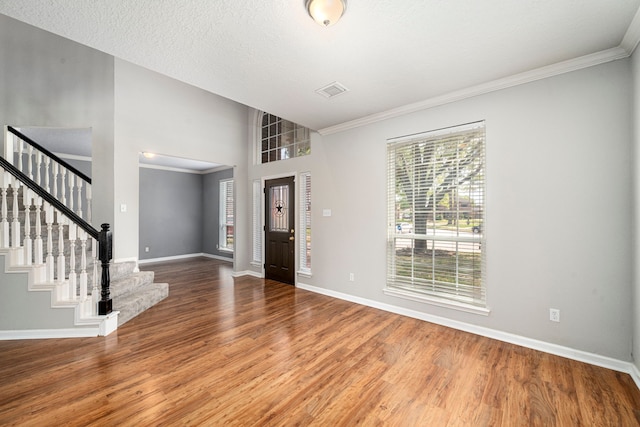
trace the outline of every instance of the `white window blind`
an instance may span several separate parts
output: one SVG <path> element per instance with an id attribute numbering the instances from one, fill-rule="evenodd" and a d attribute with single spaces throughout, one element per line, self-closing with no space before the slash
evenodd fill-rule
<path id="1" fill-rule="evenodd" d="M 300 173 L 300 185 L 299 224 L 300 228 L 299 239 L 299 269 L 301 273 L 311 274 L 311 173 Z"/>
<path id="2" fill-rule="evenodd" d="M 234 243 L 234 215 L 233 213 L 234 205 L 233 180 L 220 180 L 219 203 L 219 248 L 223 250 L 233 251 Z"/>
<path id="3" fill-rule="evenodd" d="M 388 255 L 387 288 L 400 290 L 406 293 L 449 300 L 481 307 L 485 306 L 484 262 L 485 162 L 485 140 L 484 121 L 390 140 L 388 144 Z"/>
<path id="4" fill-rule="evenodd" d="M 262 265 L 262 227 L 261 223 L 262 219 L 261 208 L 262 192 L 262 188 L 260 180 L 253 180 L 252 205 L 252 228 L 253 232 L 252 247 L 252 263 Z"/>

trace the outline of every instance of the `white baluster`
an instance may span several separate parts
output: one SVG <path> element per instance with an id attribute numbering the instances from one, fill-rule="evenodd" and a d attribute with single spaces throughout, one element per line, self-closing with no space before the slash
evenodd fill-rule
<path id="1" fill-rule="evenodd" d="M 51 193 L 57 200 L 58 198 L 58 184 L 59 166 L 57 162 L 53 162 L 52 169 L 53 170 L 52 175 L 52 181 L 53 185 Z"/>
<path id="2" fill-rule="evenodd" d="M 58 240 L 57 263 L 57 278 L 59 283 L 65 282 L 66 271 L 65 264 L 66 258 L 64 254 L 64 226 L 67 221 L 65 217 L 59 212 L 57 212 L 58 228 Z"/>
<path id="3" fill-rule="evenodd" d="M 54 262 L 53 251 L 52 232 L 54 217 L 54 211 L 53 206 L 45 202 L 45 221 L 47 229 L 47 242 L 46 269 L 46 278 L 48 283 L 54 283 Z"/>
<path id="4" fill-rule="evenodd" d="M 35 182 L 39 185 L 42 186 L 41 170 L 42 159 L 42 155 L 39 151 L 35 151 L 35 160 L 34 160 L 36 172 Z M 31 149 L 31 145 L 29 148 Z"/>
<path id="5" fill-rule="evenodd" d="M 33 153 L 33 148 L 30 144 L 27 147 L 27 174 L 33 181 L 33 165 L 32 161 Z"/>
<path id="6" fill-rule="evenodd" d="M 83 218 L 82 205 L 82 187 L 83 181 L 82 179 L 78 177 L 77 180 L 77 211 L 76 211 L 78 215 L 82 218 Z"/>
<path id="7" fill-rule="evenodd" d="M 15 135 L 7 131 L 6 133 L 4 147 L 4 158 L 11 163 L 15 165 L 14 160 L 15 151 L 17 144 L 18 139 Z"/>
<path id="8" fill-rule="evenodd" d="M 47 155 L 44 158 L 44 181 L 45 183 L 44 187 L 47 192 L 50 193 L 50 182 L 49 184 L 50 176 L 50 159 Z"/>
<path id="9" fill-rule="evenodd" d="M 69 299 L 72 300 L 76 299 L 77 276 L 76 271 L 76 266 L 75 251 L 77 236 L 77 225 L 70 221 L 68 229 L 69 231 L 70 255 L 70 261 L 69 284 Z M 86 297 L 86 282 L 84 289 L 85 294 L 83 298 L 82 288 L 81 286 L 80 299 L 82 302 Z"/>
<path id="10" fill-rule="evenodd" d="M 42 173 L 42 153 L 38 151 L 36 151 L 36 181 L 41 188 L 43 186 Z"/>
<path id="11" fill-rule="evenodd" d="M 34 264 L 39 265 L 43 264 L 43 243 L 41 235 L 42 219 L 41 211 L 43 202 L 41 198 L 37 197 L 34 202 L 35 206 L 35 234 L 36 236 L 34 242 Z"/>
<path id="12" fill-rule="evenodd" d="M 92 315 L 97 315 L 98 311 L 98 304 L 101 298 L 100 292 L 98 288 L 98 243 L 96 239 L 92 238 L 91 242 L 92 244 L 93 271 L 93 276 L 92 299 Z"/>
<path id="13" fill-rule="evenodd" d="M 67 169 L 62 166 L 60 166 L 61 182 L 60 186 L 61 194 L 60 201 L 65 205 L 67 205 L 66 194 L 66 186 L 65 182 L 66 170 Z"/>
<path id="14" fill-rule="evenodd" d="M 87 232 L 79 228 L 78 229 L 78 235 L 80 239 L 81 243 L 81 250 L 80 254 L 81 258 L 80 263 L 80 300 L 84 301 L 87 299 L 88 285 L 87 278 L 88 280 L 86 269 L 87 259 L 86 255 L 87 251 Z"/>
<path id="15" fill-rule="evenodd" d="M 32 265 L 32 248 L 31 227 L 30 214 L 31 210 L 31 206 L 33 198 L 30 190 L 25 187 L 23 190 L 23 205 L 25 209 L 25 218 L 23 247 L 24 249 L 24 257 L 25 265 Z"/>
<path id="16" fill-rule="evenodd" d="M 11 248 L 19 248 L 20 244 L 21 227 L 19 219 L 19 210 L 18 199 L 20 185 L 17 179 L 12 179 L 13 201 L 13 216 L 11 242 Z"/>
<path id="17" fill-rule="evenodd" d="M 22 140 L 18 139 L 17 142 L 17 147 L 18 157 L 17 166 L 20 171 L 23 171 L 23 144 L 24 144 Z"/>
<path id="18" fill-rule="evenodd" d="M 0 176 L 1 180 L 0 184 L 2 184 L 0 188 L 0 221 L 0 248 L 9 248 L 9 233 L 8 212 L 7 191 L 9 186 L 10 176 L 7 172 L 2 172 Z"/>
<path id="19" fill-rule="evenodd" d="M 72 173 L 68 173 L 69 189 L 69 202 L 68 207 L 73 213 L 74 209 L 74 205 L 75 181 L 76 176 Z"/>
<path id="20" fill-rule="evenodd" d="M 87 221 L 90 225 L 91 224 L 92 218 L 92 193 L 91 188 L 92 188 L 90 184 L 87 184 L 86 189 L 86 201 Z"/>

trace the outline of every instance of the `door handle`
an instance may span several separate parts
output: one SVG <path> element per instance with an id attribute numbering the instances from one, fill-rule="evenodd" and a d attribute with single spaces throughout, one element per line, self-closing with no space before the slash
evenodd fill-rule
<path id="1" fill-rule="evenodd" d="M 292 236 L 288 238 L 290 239 L 288 240 L 293 241 L 294 239 L 294 237 Z"/>

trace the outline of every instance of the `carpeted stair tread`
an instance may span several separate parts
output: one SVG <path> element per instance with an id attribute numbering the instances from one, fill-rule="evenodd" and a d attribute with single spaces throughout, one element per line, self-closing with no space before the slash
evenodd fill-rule
<path id="1" fill-rule="evenodd" d="M 125 277 L 120 278 L 116 280 L 111 280 L 110 285 L 110 294 L 112 299 L 124 294 L 138 292 L 154 282 L 154 273 L 150 271 L 142 271 L 137 273 L 132 273 Z"/>
<path id="2" fill-rule="evenodd" d="M 120 326 L 164 299 L 168 296 L 169 286 L 167 283 L 151 283 L 135 292 L 130 292 L 113 298 L 113 308 L 120 312 L 118 319 L 118 325 Z"/>

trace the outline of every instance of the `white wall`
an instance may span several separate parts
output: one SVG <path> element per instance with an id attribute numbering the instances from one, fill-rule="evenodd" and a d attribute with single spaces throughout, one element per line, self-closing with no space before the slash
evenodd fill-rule
<path id="1" fill-rule="evenodd" d="M 246 199 L 247 195 L 246 173 L 247 107 L 124 61 L 115 59 L 115 154 L 116 162 L 114 215 L 117 234 L 114 233 L 114 257 L 118 259 L 136 258 L 138 254 L 138 232 L 139 192 L 138 153 L 143 151 L 179 157 L 208 161 L 236 167 L 233 175 L 237 177 L 237 219 L 240 224 L 247 221 Z M 238 242 L 237 252 L 244 255 L 240 259 L 247 259 L 249 251 L 246 232 L 240 229 L 237 236 Z M 127 204 L 127 213 L 120 212 L 121 204 Z M 176 206 L 176 220 L 180 221 L 179 206 Z M 118 240 L 118 235 L 126 237 Z"/>
<path id="2" fill-rule="evenodd" d="M 631 67 L 626 59 L 461 101 L 347 131 L 314 139 L 310 157 L 251 167 L 250 178 L 282 169 L 312 171 L 312 278 L 298 278 L 302 283 L 380 302 L 627 361 L 631 358 L 632 235 L 630 230 L 632 202 Z M 386 264 L 386 139 L 479 120 L 486 120 L 487 150 L 487 208 L 486 213 L 487 303 L 492 312 L 486 317 L 384 295 Z M 549 307 L 561 309 L 561 323 L 549 322 Z M 332 209 L 332 217 L 322 217 L 322 209 Z M 353 271 L 356 281 L 347 280 Z"/>

